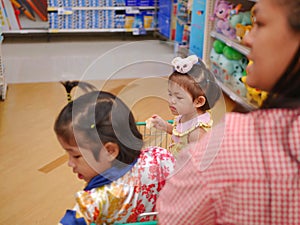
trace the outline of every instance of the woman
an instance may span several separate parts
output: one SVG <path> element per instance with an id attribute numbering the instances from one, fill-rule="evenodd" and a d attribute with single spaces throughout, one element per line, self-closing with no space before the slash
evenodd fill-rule
<path id="1" fill-rule="evenodd" d="M 300 64 L 299 60 L 300 50 L 300 0 L 259 0 L 256 6 L 255 15 L 256 21 L 252 30 L 245 38 L 245 43 L 250 48 L 249 59 L 253 61 L 252 65 L 247 68 L 248 73 L 247 84 L 269 92 L 269 96 L 260 109 L 246 114 L 236 113 L 230 113 L 225 116 L 224 123 L 220 124 L 196 144 L 184 150 L 179 154 L 174 174 L 167 182 L 158 199 L 159 224 L 273 224 L 300 224 L 300 90 Z"/>

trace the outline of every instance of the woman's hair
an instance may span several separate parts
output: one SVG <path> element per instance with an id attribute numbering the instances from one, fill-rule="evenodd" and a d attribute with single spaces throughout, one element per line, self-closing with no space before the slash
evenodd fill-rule
<path id="1" fill-rule="evenodd" d="M 204 111 L 211 109 L 215 104 L 219 98 L 221 94 L 221 89 L 217 84 L 213 75 L 201 60 L 198 63 L 193 65 L 192 69 L 188 72 L 184 74 L 174 71 L 169 77 L 169 82 L 174 82 L 184 89 L 189 92 L 193 99 L 194 100 L 200 96 L 204 96 L 206 100 L 205 104 L 197 109 Z"/>
<path id="2" fill-rule="evenodd" d="M 142 135 L 138 130 L 133 115 L 128 107 L 124 104 L 122 100 L 110 93 L 102 91 L 94 91 L 89 93 L 85 94 L 70 102 L 65 106 L 59 114 L 55 122 L 54 129 L 57 136 L 70 143 L 74 141 L 80 147 L 85 147 L 85 149 L 90 149 L 97 160 L 101 147 L 108 142 L 116 143 L 119 147 L 119 154 L 113 164 L 119 166 L 132 163 L 139 155 L 143 144 Z"/>
<path id="3" fill-rule="evenodd" d="M 300 107 L 300 64 L 300 39 L 298 49 L 295 49 L 294 56 L 290 63 L 281 77 L 277 82 L 269 93 L 268 98 L 263 102 L 262 108 L 295 108 Z M 288 23 L 290 27 L 294 32 L 300 36 L 300 0 L 277 0 L 273 3 L 278 3 L 286 13 Z"/>

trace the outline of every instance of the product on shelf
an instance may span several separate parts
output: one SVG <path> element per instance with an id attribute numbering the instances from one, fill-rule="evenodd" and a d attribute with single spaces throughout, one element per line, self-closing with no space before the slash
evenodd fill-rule
<path id="1" fill-rule="evenodd" d="M 245 86 L 247 90 L 247 91 L 246 95 L 249 102 L 256 104 L 260 107 L 263 103 L 266 98 L 267 98 L 268 94 L 267 92 L 260 90 L 256 88 L 253 88 L 246 84 L 246 82 L 247 76 L 243 77 L 241 79 Z"/>
<path id="2" fill-rule="evenodd" d="M 210 53 L 210 57 L 212 66 L 212 71 L 219 80 L 230 87 L 233 92 L 242 97 L 246 97 L 246 90 L 244 85 L 241 80 L 241 77 L 245 76 L 245 71 L 248 61 L 246 57 L 239 52 L 232 48 L 228 46 L 224 43 L 218 40 L 215 40 L 213 46 Z"/>
<path id="3" fill-rule="evenodd" d="M 215 28 L 216 32 L 220 33 L 233 40 L 237 40 L 237 41 L 241 42 L 244 36 L 251 30 L 253 22 L 252 19 L 252 10 L 244 10 L 242 4 L 237 4 L 235 7 L 231 2 L 224 0 L 216 0 L 215 5 L 214 12 L 211 19 L 215 21 Z"/>

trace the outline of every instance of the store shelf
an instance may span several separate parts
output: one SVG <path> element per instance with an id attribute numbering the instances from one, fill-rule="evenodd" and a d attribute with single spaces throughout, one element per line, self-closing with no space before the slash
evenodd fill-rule
<path id="1" fill-rule="evenodd" d="M 211 31 L 210 36 L 211 34 L 211 38 L 212 37 L 224 42 L 224 43 L 230 47 L 234 48 L 235 49 L 241 53 L 246 56 L 249 54 L 250 50 L 249 48 L 241 44 L 236 41 L 232 40 L 225 36 L 216 32 L 217 31 Z"/>
<path id="2" fill-rule="evenodd" d="M 236 102 L 247 110 L 250 111 L 251 111 L 257 108 L 258 106 L 251 103 L 246 99 L 241 97 L 231 90 L 231 89 L 216 78 L 216 81 L 219 86 L 227 96 L 231 99 Z"/>
<path id="3" fill-rule="evenodd" d="M 8 86 L 6 82 L 1 83 L 1 80 L 0 82 L 0 92 L 1 100 L 4 101 L 6 99 L 7 89 Z"/>
<path id="4" fill-rule="evenodd" d="M 3 100 L 4 101 L 6 97 L 7 89 L 7 84 L 5 78 L 5 71 L 2 59 L 2 43 L 3 37 L 1 32 L 0 34 L 1 37 L 0 42 L 0 94 L 1 100 Z"/>
<path id="5" fill-rule="evenodd" d="M 110 29 L 48 29 L 49 33 L 82 33 L 97 32 L 101 33 L 102 32 L 131 32 L 134 34 L 139 34 L 137 33 L 141 30 L 137 28 L 127 28 L 129 29 L 122 28 L 118 29 L 112 28 L 108 28 Z M 144 30 L 147 31 L 154 31 L 157 29 L 153 28 L 142 29 Z"/>
<path id="6" fill-rule="evenodd" d="M 15 30 L 3 31 L 4 36 L 6 34 L 35 34 L 44 33 L 48 33 L 48 29 L 24 29 L 20 30 Z"/>
<path id="7" fill-rule="evenodd" d="M 107 6 L 103 7 L 48 7 L 48 12 L 54 11 L 65 10 L 73 10 L 71 11 L 80 10 L 137 10 L 135 9 L 142 10 L 153 10 L 157 8 L 158 7 L 150 6 L 114 6 Z"/>

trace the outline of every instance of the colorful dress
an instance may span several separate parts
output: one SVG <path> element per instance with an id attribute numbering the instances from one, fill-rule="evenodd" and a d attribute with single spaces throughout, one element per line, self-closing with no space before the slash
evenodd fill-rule
<path id="1" fill-rule="evenodd" d="M 190 120 L 183 123 L 180 122 L 182 115 L 175 117 L 174 122 L 172 134 L 172 142 L 170 146 L 169 145 L 169 150 L 176 156 L 181 149 L 185 147 L 188 143 L 189 134 L 197 128 L 202 128 L 206 130 L 212 126 L 212 123 L 211 114 L 208 112 L 205 113 L 200 115 Z"/>
<path id="2" fill-rule="evenodd" d="M 75 210 L 78 217 L 84 217 L 88 224 L 93 222 L 98 225 L 107 224 L 136 222 L 139 214 L 146 212 L 154 212 L 155 210 L 158 194 L 164 185 L 169 174 L 173 171 L 175 161 L 173 156 L 168 150 L 158 147 L 149 147 L 141 151 L 141 153 L 137 161 L 129 171 L 125 175 L 109 184 L 86 191 L 80 191 L 76 193 L 76 205 L 72 212 L 69 209 L 69 213 L 74 213 Z M 76 223 L 60 223 L 66 225 L 76 224 L 80 225 L 86 223 L 79 223 L 82 218 L 79 218 Z M 145 217 L 142 221 L 147 221 L 154 218 Z"/>

